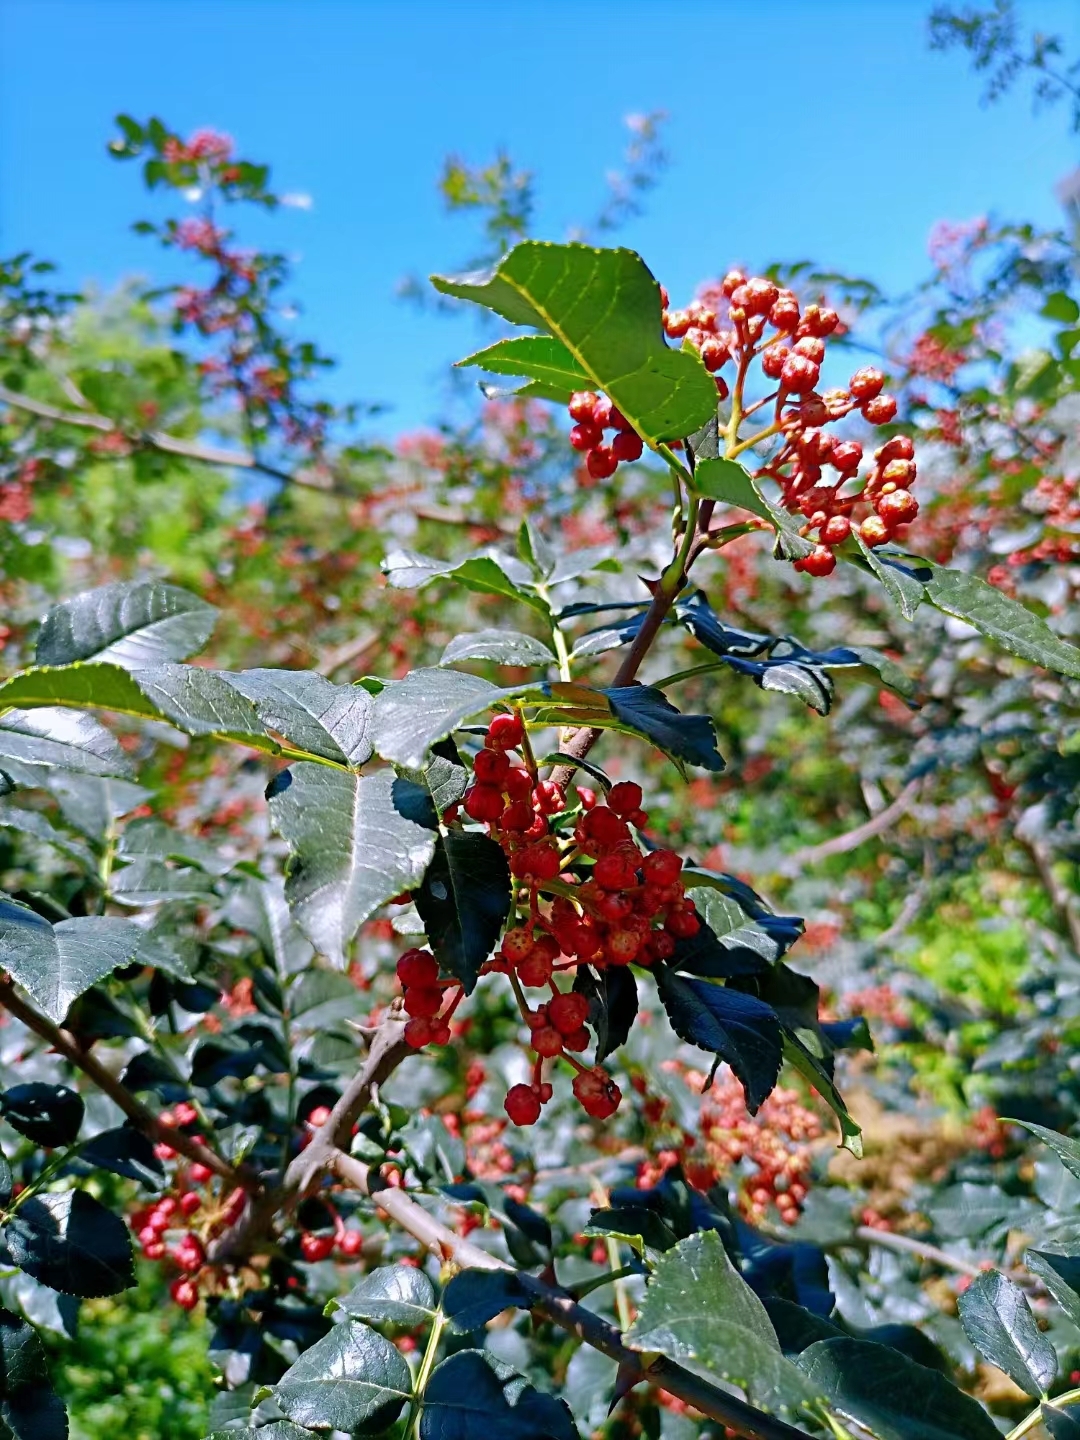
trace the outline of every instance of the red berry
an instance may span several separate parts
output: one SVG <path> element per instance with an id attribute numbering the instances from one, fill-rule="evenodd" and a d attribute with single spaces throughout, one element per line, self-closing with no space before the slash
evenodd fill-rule
<path id="1" fill-rule="evenodd" d="M 177 1152 L 170 1146 L 163 1142 L 159 1142 L 154 1145 L 154 1153 L 156 1158 L 163 1161 L 175 1160 Z"/>
<path id="2" fill-rule="evenodd" d="M 634 904 L 630 897 L 624 892 L 611 891 L 603 895 L 597 904 L 597 909 L 602 919 L 612 924 L 618 924 L 626 919 L 633 912 Z"/>
<path id="3" fill-rule="evenodd" d="M 441 1008 L 443 999 L 442 991 L 436 987 L 417 986 L 407 988 L 404 997 L 404 1009 L 413 1018 L 429 1018 L 435 1016 Z"/>
<path id="4" fill-rule="evenodd" d="M 660 849 L 647 854 L 642 863 L 642 871 L 647 884 L 658 886 L 668 886 L 674 884 L 679 878 L 682 868 L 682 859 L 675 851 Z"/>
<path id="5" fill-rule="evenodd" d="M 484 748 L 479 751 L 474 758 L 473 767 L 476 781 L 482 784 L 503 787 L 511 768 L 508 757 L 503 751 Z"/>
<path id="6" fill-rule="evenodd" d="M 593 871 L 593 878 L 597 885 L 606 890 L 622 890 L 632 888 L 636 883 L 636 864 L 631 860 L 619 852 L 603 855 L 597 861 Z"/>
<path id="7" fill-rule="evenodd" d="M 832 446 L 829 457 L 829 462 L 834 468 L 843 473 L 848 473 L 856 471 L 862 459 L 863 452 L 862 447 L 857 441 L 839 441 Z"/>
<path id="8" fill-rule="evenodd" d="M 541 1111 L 541 1100 L 531 1086 L 524 1084 L 517 1084 L 509 1090 L 504 1102 L 504 1108 L 511 1121 L 517 1125 L 526 1126 L 534 1124 L 539 1118 Z"/>
<path id="9" fill-rule="evenodd" d="M 618 1086 L 600 1069 L 578 1072 L 573 1082 L 573 1090 L 576 1097 L 589 1115 L 598 1119 L 607 1119 L 618 1109 L 622 1097 Z"/>
<path id="10" fill-rule="evenodd" d="M 432 1022 L 432 1028 L 431 1037 L 432 1043 L 439 1045 L 445 1045 L 449 1044 L 451 1036 L 451 1032 L 449 1024 L 444 1020 L 437 1020 Z"/>
<path id="11" fill-rule="evenodd" d="M 518 852 L 513 858 L 511 865 L 512 873 L 524 880 L 528 884 L 534 884 L 553 879 L 559 874 L 560 862 L 558 853 L 548 844 L 533 844 Z"/>
<path id="12" fill-rule="evenodd" d="M 547 1058 L 552 1058 L 562 1053 L 563 1047 L 563 1039 L 561 1033 L 552 1026 L 542 1026 L 532 1032 L 530 1042 L 531 1046 L 538 1055 Z"/>
<path id="13" fill-rule="evenodd" d="M 897 414 L 898 406 L 895 397 L 886 394 L 882 394 L 867 401 L 861 407 L 861 411 L 865 419 L 870 423 L 876 425 L 882 425 L 891 422 Z"/>
<path id="14" fill-rule="evenodd" d="M 781 290 L 769 313 L 769 321 L 777 329 L 785 333 L 794 331 L 800 322 L 800 308 L 796 297 L 792 292 Z"/>
<path id="15" fill-rule="evenodd" d="M 359 1254 L 363 1245 L 363 1237 L 359 1230 L 347 1229 L 340 1236 L 337 1242 L 338 1248 L 345 1256 L 353 1256 Z"/>
<path id="16" fill-rule="evenodd" d="M 532 807 L 525 798 L 511 802 L 503 812 L 499 821 L 501 828 L 507 831 L 516 832 L 528 831 L 534 823 L 535 817 Z"/>
<path id="17" fill-rule="evenodd" d="M 524 733 L 523 723 L 520 714 L 501 713 L 494 716 L 489 724 L 485 742 L 489 748 L 504 750 L 513 749 L 521 743 Z"/>
<path id="18" fill-rule="evenodd" d="M 625 817 L 631 812 L 640 808 L 644 796 L 640 786 L 634 782 L 621 782 L 613 786 L 607 798 L 608 807 L 621 817 Z"/>
<path id="19" fill-rule="evenodd" d="M 873 398 L 880 394 L 885 385 L 885 377 L 882 371 L 876 367 L 867 366 L 859 369 L 852 375 L 848 387 L 852 396 L 861 403 Z"/>
<path id="20" fill-rule="evenodd" d="M 174 1116 L 176 1126 L 187 1126 L 195 1123 L 198 1119 L 198 1113 L 195 1107 L 187 1101 L 182 1101 L 175 1107 Z"/>
<path id="21" fill-rule="evenodd" d="M 763 277 L 755 277 L 748 280 L 731 295 L 732 304 L 741 307 L 749 316 L 764 316 L 769 314 L 780 293 L 775 283 Z"/>
<path id="22" fill-rule="evenodd" d="M 842 543 L 850 535 L 851 527 L 850 520 L 844 515 L 833 515 L 821 530 L 821 537 L 824 544 L 834 546 Z"/>
<path id="23" fill-rule="evenodd" d="M 550 815 L 558 813 L 566 808 L 566 801 L 565 794 L 561 786 L 551 781 L 539 781 L 533 792 L 533 801 L 536 808 L 541 814 Z"/>
<path id="24" fill-rule="evenodd" d="M 836 311 L 828 307 L 811 304 L 807 306 L 801 323 L 808 335 L 816 337 L 824 337 L 832 333 L 837 327 L 839 323 L 839 316 Z"/>
<path id="25" fill-rule="evenodd" d="M 210 1168 L 200 1162 L 196 1162 L 190 1168 L 189 1173 L 189 1177 L 192 1183 L 197 1184 L 206 1184 L 212 1177 L 213 1172 Z"/>
<path id="26" fill-rule="evenodd" d="M 309 1263 L 316 1263 L 329 1257 L 334 1247 L 334 1237 L 327 1235 L 318 1235 L 306 1232 L 300 1236 L 300 1249 L 303 1259 Z"/>
<path id="27" fill-rule="evenodd" d="M 636 930 L 625 928 L 610 930 L 604 943 L 604 955 L 610 963 L 618 965 L 628 964 L 637 958 L 643 943 L 643 937 Z"/>
<path id="28" fill-rule="evenodd" d="M 761 354 L 762 369 L 767 377 L 776 380 L 780 380 L 783 370 L 784 364 L 791 352 L 788 346 L 781 344 L 773 344 L 764 349 Z"/>
<path id="29" fill-rule="evenodd" d="M 675 938 L 664 930 L 651 932 L 646 943 L 644 955 L 640 958 L 644 961 L 665 960 L 671 958 L 676 948 Z"/>
<path id="30" fill-rule="evenodd" d="M 891 483 L 900 489 L 909 489 L 916 477 L 916 466 L 912 460 L 902 459 L 893 459 L 886 464 L 880 473 L 880 478 L 883 483 Z"/>
<path id="31" fill-rule="evenodd" d="M 624 462 L 632 462 L 638 460 L 642 455 L 644 446 L 640 436 L 630 430 L 623 430 L 616 435 L 611 444 L 611 450 L 617 461 Z"/>
<path id="32" fill-rule="evenodd" d="M 433 1026 L 430 1019 L 423 1017 L 414 1017 L 407 1022 L 404 1031 L 404 1039 L 409 1046 L 414 1049 L 422 1049 L 433 1037 Z"/>
<path id="33" fill-rule="evenodd" d="M 188 1191 L 180 1196 L 180 1209 L 182 1214 L 186 1217 L 190 1216 L 202 1206 L 202 1197 L 196 1192 L 192 1191 Z"/>
<path id="34" fill-rule="evenodd" d="M 836 558 L 831 549 L 823 544 L 819 544 L 804 558 L 796 562 L 797 568 L 815 577 L 823 577 L 829 575 L 836 567 Z"/>
<path id="35" fill-rule="evenodd" d="M 314 1107 L 307 1118 L 308 1125 L 317 1128 L 321 1128 L 329 1120 L 331 1113 L 330 1107 L 323 1105 Z"/>
<path id="36" fill-rule="evenodd" d="M 589 1006 L 586 997 L 576 992 L 563 992 L 552 998 L 547 1007 L 550 1024 L 562 1035 L 569 1035 L 581 1027 L 587 1018 Z"/>
<path id="37" fill-rule="evenodd" d="M 173 1253 L 173 1257 L 181 1269 L 190 1272 L 194 1272 L 200 1269 L 205 1261 L 205 1251 L 201 1242 L 196 1235 L 188 1233 L 181 1241 Z"/>
<path id="38" fill-rule="evenodd" d="M 825 351 L 825 346 L 822 340 L 814 337 L 805 337 L 798 340 L 792 348 L 794 353 L 801 355 L 820 365 L 824 357 Z"/>
<path id="39" fill-rule="evenodd" d="M 672 338 L 682 338 L 691 327 L 692 318 L 687 310 L 683 309 L 668 310 L 664 322 L 664 327 L 667 334 Z"/>
<path id="40" fill-rule="evenodd" d="M 919 502 L 906 489 L 898 489 L 883 495 L 875 502 L 875 510 L 882 520 L 892 529 L 911 523 L 919 513 Z"/>
<path id="41" fill-rule="evenodd" d="M 571 418 L 580 423 L 592 423 L 597 397 L 593 392 L 576 392 L 571 395 L 568 407 Z"/>
<path id="42" fill-rule="evenodd" d="M 548 984 L 553 974 L 553 960 L 541 950 L 524 959 L 517 967 L 517 974 L 521 984 L 529 988 L 539 988 Z"/>
<path id="43" fill-rule="evenodd" d="M 505 808 L 501 790 L 494 785 L 474 784 L 465 794 L 463 804 L 464 811 L 474 820 L 491 822 L 500 819 Z"/>
<path id="44" fill-rule="evenodd" d="M 747 278 L 741 270 L 734 268 L 726 273 L 721 282 L 721 290 L 725 297 L 730 298 L 738 287 L 745 284 Z"/>
<path id="45" fill-rule="evenodd" d="M 396 973 L 401 984 L 405 987 L 430 987 L 436 984 L 439 974 L 439 964 L 428 950 L 413 948 L 403 953 L 397 962 Z"/>
<path id="46" fill-rule="evenodd" d="M 670 912 L 665 923 L 665 929 L 677 938 L 692 938 L 700 929 L 700 921 L 692 905 L 687 909 L 677 909 Z"/>
<path id="47" fill-rule="evenodd" d="M 589 473 L 594 479 L 604 479 L 610 477 L 618 467 L 618 460 L 610 446 L 602 445 L 590 451 L 586 459 L 586 466 Z"/>
<path id="48" fill-rule="evenodd" d="M 531 797 L 533 782 L 528 770 L 523 767 L 516 766 L 510 768 L 504 779 L 503 788 L 512 801 L 527 800 Z"/>
<path id="49" fill-rule="evenodd" d="M 587 452 L 598 446 L 602 443 L 603 435 L 599 427 L 593 423 L 587 422 L 575 425 L 569 432 L 569 441 L 571 446 L 578 451 Z"/>
<path id="50" fill-rule="evenodd" d="M 875 452 L 875 458 L 885 466 L 892 460 L 913 460 L 915 452 L 913 442 L 909 436 L 898 435 L 892 437 Z"/>
<path id="51" fill-rule="evenodd" d="M 524 960 L 534 951 L 534 941 L 531 928 L 520 926 L 511 928 L 504 933 L 501 944 L 501 951 L 504 957 L 515 967 Z"/>
<path id="52" fill-rule="evenodd" d="M 630 833 L 625 821 L 618 816 L 608 806 L 597 806 L 583 818 L 583 828 L 588 839 L 598 842 L 605 849 L 629 841 Z"/>
<path id="53" fill-rule="evenodd" d="M 818 364 L 806 357 L 792 353 L 785 360 L 781 372 L 780 381 L 782 389 L 798 394 L 804 394 L 813 390 L 818 383 L 820 372 Z"/>
<path id="54" fill-rule="evenodd" d="M 575 786 L 576 790 L 582 806 L 585 811 L 589 811 L 596 806 L 598 798 L 596 792 L 589 787 L 581 786 Z"/>
<path id="55" fill-rule="evenodd" d="M 872 547 L 882 544 L 890 538 L 890 529 L 878 515 L 872 515 L 863 520 L 859 528 L 860 536 L 866 544 Z"/>
<path id="56" fill-rule="evenodd" d="M 165 1257 L 166 1247 L 162 1241 L 158 1240 L 141 1245 L 142 1253 L 147 1259 L 154 1260 L 160 1260 Z"/>
<path id="57" fill-rule="evenodd" d="M 182 1309 L 190 1311 L 198 1304 L 198 1291 L 196 1286 L 189 1280 L 181 1278 L 173 1281 L 170 1287 L 170 1293 L 172 1298 Z"/>

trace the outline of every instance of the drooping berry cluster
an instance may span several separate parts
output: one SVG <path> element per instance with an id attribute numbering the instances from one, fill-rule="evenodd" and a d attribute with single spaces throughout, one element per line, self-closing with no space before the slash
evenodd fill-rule
<path id="1" fill-rule="evenodd" d="M 568 407 L 570 416 L 575 422 L 569 436 L 572 447 L 585 455 L 586 468 L 593 479 L 605 479 L 614 474 L 620 462 L 630 462 L 639 459 L 643 452 L 643 442 L 626 419 L 606 396 L 590 392 L 576 392 L 571 396 Z M 609 430 L 616 432 L 610 442 L 605 442 L 604 433 Z"/>
<path id="2" fill-rule="evenodd" d="M 770 478 L 779 485 L 784 508 L 805 518 L 800 533 L 816 541 L 814 549 L 794 568 L 819 577 L 835 569 L 835 550 L 856 528 L 864 543 L 878 547 L 917 516 L 919 505 L 909 491 L 915 477 L 914 451 L 909 439 L 897 435 L 876 451 L 870 473 L 863 475 L 863 445 L 824 428 L 856 411 L 872 426 L 886 425 L 896 418 L 898 402 L 884 391 L 885 374 L 870 365 L 856 370 L 845 387 L 818 391 L 828 338 L 842 330 L 839 314 L 827 305 L 801 305 L 796 295 L 765 277 L 749 277 L 734 269 L 684 309 L 669 309 L 664 291 L 663 325 L 667 335 L 698 351 L 707 369 L 715 373 L 721 400 L 734 391 L 740 421 L 772 405 L 771 421 L 756 432 L 763 442 L 779 437 L 780 445 L 757 472 L 757 478 Z M 751 393 L 751 362 L 758 361 L 766 393 Z M 739 430 L 739 446 L 755 435 Z M 718 372 L 732 366 L 731 383 Z"/>
<path id="3" fill-rule="evenodd" d="M 520 714 L 496 713 L 473 763 L 473 778 L 459 806 L 467 817 L 484 825 L 506 853 L 514 885 L 515 922 L 505 931 L 497 954 L 480 971 L 508 974 L 527 1030 L 533 1065 L 532 1081 L 512 1086 L 504 1102 L 507 1113 L 517 1125 L 534 1124 L 554 1090 L 544 1075 L 545 1062 L 564 1061 L 574 1069 L 573 1093 L 589 1115 L 604 1120 L 615 1112 L 622 1097 L 618 1087 L 600 1066 L 588 1067 L 575 1057 L 591 1044 L 588 998 L 578 990 L 560 990 L 556 977 L 586 964 L 597 967 L 651 964 L 671 957 L 678 939 L 696 934 L 701 922 L 684 892 L 681 857 L 669 850 L 644 851 L 632 834 L 648 823 L 641 788 L 631 781 L 613 786 L 604 805 L 584 786 L 572 805 L 558 784 L 537 778 Z M 428 950 L 406 951 L 397 965 L 409 1019 L 405 1036 L 414 1046 L 449 1040 L 449 1019 L 464 994 L 459 981 L 440 979 L 437 960 Z M 527 989 L 548 989 L 549 998 L 533 1006 L 524 995 Z M 458 805 L 443 815 L 445 824 L 459 824 Z"/>

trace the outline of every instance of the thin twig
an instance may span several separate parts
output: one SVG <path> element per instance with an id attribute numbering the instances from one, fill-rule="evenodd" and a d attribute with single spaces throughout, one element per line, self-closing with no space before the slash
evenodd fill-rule
<path id="1" fill-rule="evenodd" d="M 231 1185 L 250 1189 L 257 1183 L 252 1175 L 231 1165 L 214 1151 L 176 1128 L 164 1125 L 91 1052 L 82 1048 L 75 1036 L 48 1020 L 17 994 L 11 980 L 0 982 L 0 1005 L 86 1076 L 121 1109 L 135 1127 L 154 1141 L 168 1145 L 191 1161 L 205 1166 Z"/>
<path id="2" fill-rule="evenodd" d="M 910 781 L 890 804 L 862 824 L 817 845 L 803 848 L 785 857 L 780 868 L 783 874 L 792 875 L 834 856 L 847 853 L 888 830 L 911 808 L 922 783 L 921 778 Z"/>
<path id="3" fill-rule="evenodd" d="M 599 1316 L 578 1304 L 572 1297 L 511 1266 L 456 1234 L 400 1189 L 392 1187 L 365 1163 L 339 1151 L 332 1162 L 335 1175 L 358 1191 L 374 1199 L 387 1216 L 443 1262 L 461 1267 L 514 1272 L 534 1312 L 617 1362 L 631 1384 L 644 1382 L 656 1385 L 747 1440 L 806 1440 L 806 1433 L 760 1411 L 664 1357 L 647 1358 L 626 1346 L 619 1332 Z"/>

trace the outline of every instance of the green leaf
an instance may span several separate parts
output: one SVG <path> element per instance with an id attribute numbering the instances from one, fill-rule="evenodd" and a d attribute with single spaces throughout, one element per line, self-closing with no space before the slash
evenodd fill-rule
<path id="1" fill-rule="evenodd" d="M 467 1350 L 455 1353 L 436 1367 L 425 1390 L 419 1430 L 420 1440 L 578 1440 L 578 1434 L 565 1403 L 532 1387 L 524 1378 L 486 1352 Z"/>
<path id="2" fill-rule="evenodd" d="M 164 1164 L 156 1157 L 152 1142 L 140 1132 L 126 1125 L 101 1132 L 90 1140 L 79 1152 L 78 1163 L 100 1169 L 134 1180 L 153 1189 L 159 1189 L 165 1184 Z"/>
<path id="3" fill-rule="evenodd" d="M 326 1030 L 341 1019 L 357 1018 L 365 1004 L 362 995 L 349 977 L 337 971 L 311 968 L 299 976 L 289 993 L 288 1010 L 291 1024 L 303 1031 Z"/>
<path id="4" fill-rule="evenodd" d="M 716 408 L 716 385 L 696 354 L 667 347 L 661 326 L 661 300 L 658 283 L 637 253 L 624 249 L 597 249 L 581 244 L 551 244 L 526 240 L 513 248 L 490 273 L 457 278 L 431 277 L 439 292 L 475 302 L 495 311 L 513 324 L 533 327 L 560 341 L 593 388 L 605 391 L 640 436 L 651 444 L 691 434 L 708 420 Z"/>
<path id="5" fill-rule="evenodd" d="M 674 1031 L 681 1039 L 712 1053 L 729 1064 L 744 1089 L 747 1107 L 753 1115 L 775 1087 L 783 1059 L 780 1023 L 773 1008 L 754 997 L 709 982 L 685 978 L 662 966 L 655 969 L 658 992 Z"/>
<path id="6" fill-rule="evenodd" d="M 64 1404 L 51 1386 L 45 1350 L 34 1328 L 21 1317 L 0 1308 L 0 1432 L 6 1440 L 67 1440 L 68 1429 Z"/>
<path id="7" fill-rule="evenodd" d="M 311 1432 L 288 1421 L 274 1421 L 267 1425 L 256 1428 L 243 1428 L 239 1429 L 232 1427 L 211 1432 L 204 1440 L 311 1440 Z"/>
<path id="8" fill-rule="evenodd" d="M 1040 311 L 1041 316 L 1068 325 L 1074 325 L 1080 317 L 1080 304 L 1065 291 L 1054 291 L 1048 295 Z"/>
<path id="9" fill-rule="evenodd" d="M 472 1269 L 459 1272 L 447 1284 L 442 1297 L 441 1308 L 452 1328 L 460 1334 L 467 1334 L 480 1328 L 506 1310 L 517 1308 L 529 1308 L 528 1295 L 517 1274 L 513 1271 Z"/>
<path id="10" fill-rule="evenodd" d="M 388 683 L 374 701 L 374 746 L 380 757 L 410 770 L 417 770 L 424 764 L 428 751 L 467 720 L 483 715 L 501 700 L 531 693 L 542 699 L 546 691 L 538 687 L 515 687 L 500 689 L 484 679 L 464 672 L 430 668 L 413 670 L 401 680 Z"/>
<path id="11" fill-rule="evenodd" d="M 84 1102 L 77 1092 L 64 1085 L 29 1082 L 8 1088 L 0 1096 L 0 1114 L 17 1131 L 36 1144 L 49 1148 L 63 1147 L 75 1142 L 84 1117 Z"/>
<path id="12" fill-rule="evenodd" d="M 515 667 L 529 667 L 556 664 L 556 657 L 547 645 L 529 635 L 513 631 L 491 629 L 458 636 L 449 642 L 442 654 L 439 664 L 445 666 L 466 661 L 482 660 Z"/>
<path id="13" fill-rule="evenodd" d="M 208 639 L 217 617 L 216 609 L 188 591 L 156 580 L 107 584 L 55 605 L 45 616 L 37 640 L 35 659 L 37 665 L 58 666 L 80 661 L 107 661 L 131 671 L 183 659 L 200 650 Z"/>
<path id="14" fill-rule="evenodd" d="M 783 1354 L 763 1304 L 731 1264 L 718 1233 L 704 1230 L 683 1240 L 658 1258 L 635 1320 L 625 1337 L 627 1345 L 638 1351 L 657 1352 L 744 1388 L 753 1403 L 776 1408 L 814 1399 L 815 1391 Z"/>
<path id="15" fill-rule="evenodd" d="M 437 1307 L 434 1290 L 426 1275 L 415 1268 L 399 1264 L 380 1267 L 363 1278 L 348 1294 L 331 1302 L 332 1306 L 342 1310 L 353 1319 L 394 1325 L 411 1329 L 430 1323 Z"/>
<path id="16" fill-rule="evenodd" d="M 56 771 L 99 777 L 126 776 L 133 773 L 132 763 L 114 736 L 95 718 L 48 706 L 40 709 L 12 709 L 0 716 L 0 769 L 18 783 L 33 787 L 48 785 Z M 0 705 L 3 700 L 0 686 Z"/>
<path id="17" fill-rule="evenodd" d="M 587 1225 L 583 1232 L 587 1236 L 600 1235 L 611 1236 L 630 1244 L 640 1255 L 646 1248 L 662 1253 L 671 1249 L 678 1243 L 678 1238 L 659 1213 L 644 1206 L 620 1205 L 609 1209 L 595 1209 L 590 1213 Z"/>
<path id="18" fill-rule="evenodd" d="M 285 739 L 290 745 L 340 764 L 359 768 L 368 760 L 373 752 L 370 738 L 372 697 L 360 687 L 334 684 L 315 672 L 266 669 L 253 669 L 235 673 L 219 672 L 227 683 L 253 704 L 262 724 Z"/>
<path id="19" fill-rule="evenodd" d="M 863 566 L 873 573 L 907 620 L 913 620 L 917 609 L 927 595 L 925 583 L 913 571 L 913 564 L 921 565 L 925 562 L 909 562 L 906 557 L 898 556 L 869 547 L 855 530 L 852 537 L 861 556 Z M 850 558 L 840 551 L 844 558 Z"/>
<path id="20" fill-rule="evenodd" d="M 1041 1406 L 1042 1422 L 1051 1440 L 1080 1440 L 1080 1421 L 1071 1414 L 1059 1409 L 1053 1404 L 1048 1403 Z"/>
<path id="21" fill-rule="evenodd" d="M 1041 618 L 991 585 L 972 575 L 933 564 L 931 579 L 926 586 L 927 597 L 938 609 L 969 624 L 1010 652 L 1052 671 L 1080 679 L 1080 650 L 1055 634 Z"/>
<path id="22" fill-rule="evenodd" d="M 142 934 L 130 921 L 114 917 L 77 917 L 52 926 L 28 906 L 0 897 L 0 954 L 5 968 L 56 1024 L 62 1022 L 73 1001 L 84 991 L 117 968 L 131 962 Z"/>
<path id="23" fill-rule="evenodd" d="M 536 381 L 568 399 L 573 392 L 588 389 L 592 380 L 562 341 L 546 335 L 507 338 L 458 362 L 459 367 L 475 366 L 490 373 L 523 377 Z"/>
<path id="24" fill-rule="evenodd" d="M 450 579 L 476 593 L 499 595 L 530 607 L 546 617 L 548 613 L 548 605 L 536 595 L 522 589 L 507 575 L 504 565 L 511 564 L 508 557 L 487 555 L 474 556 L 462 561 L 444 562 L 407 550 L 395 550 L 388 555 L 381 564 L 391 588 L 417 589 L 439 578 Z"/>
<path id="25" fill-rule="evenodd" d="M 1054 1346 L 1039 1330 L 1023 1292 L 1001 1272 L 991 1271 L 977 1277 L 958 1300 L 959 1317 L 967 1337 L 982 1356 L 1003 1371 L 1023 1390 L 1031 1396 L 1045 1395 L 1057 1374 L 1057 1361 Z"/>
<path id="26" fill-rule="evenodd" d="M 1013 1214 L 1015 1201 L 996 1185 L 981 1185 L 966 1180 L 937 1191 L 925 1205 L 926 1213 L 941 1236 L 969 1238 L 983 1234 Z"/>
<path id="27" fill-rule="evenodd" d="M 407 1362 L 391 1343 L 363 1324 L 351 1321 L 338 1325 L 299 1357 L 273 1388 L 274 1397 L 287 1418 L 309 1428 L 378 1432 L 388 1428 L 397 1418 L 412 1392 L 412 1380 Z"/>
<path id="28" fill-rule="evenodd" d="M 1020 1125 L 1050 1147 L 1069 1171 L 1080 1179 L 1080 1142 L 1037 1124 L 1019 1119 L 1006 1119 L 1005 1123 Z"/>
<path id="29" fill-rule="evenodd" d="M 97 861 L 92 851 L 81 841 L 56 828 L 41 811 L 27 809 L 11 804 L 0 804 L 0 828 L 13 829 L 51 846 L 68 855 L 87 871 L 96 871 Z"/>
<path id="30" fill-rule="evenodd" d="M 1039 1250 L 1028 1250 L 1025 1255 L 1025 1263 L 1028 1269 L 1039 1278 L 1061 1308 L 1076 1325 L 1080 1326 L 1080 1257 Z"/>
<path id="31" fill-rule="evenodd" d="M 502 846 L 485 834 L 452 830 L 437 839 L 434 856 L 414 897 L 428 939 L 441 967 L 463 983 L 468 994 L 474 989 L 480 966 L 488 958 L 505 924 L 512 898 L 509 867 Z"/>
<path id="32" fill-rule="evenodd" d="M 280 773 L 268 788 L 271 823 L 290 848 L 291 856 L 286 883 L 286 897 L 297 924 L 316 947 L 341 969 L 347 965 L 346 949 L 362 923 L 380 906 L 401 892 L 417 887 L 435 850 L 433 833 L 401 815 L 392 802 L 393 773 L 386 771 L 363 777 L 314 763 L 301 762 Z"/>
<path id="33" fill-rule="evenodd" d="M 637 685 L 604 689 L 598 692 L 606 697 L 619 727 L 643 736 L 677 762 L 685 762 L 717 773 L 725 768 L 725 762 L 717 751 L 715 727 L 710 717 L 703 715 L 683 715 L 669 702 L 663 692 L 651 686 Z"/>
<path id="34" fill-rule="evenodd" d="M 123 1221 L 82 1190 L 71 1190 L 60 1193 L 42 1193 L 22 1203 L 4 1228 L 4 1238 L 15 1264 L 29 1275 L 60 1292 L 86 1298 L 114 1295 L 134 1284 L 132 1249 L 128 1230 Z"/>
<path id="35" fill-rule="evenodd" d="M 724 504 L 744 509 L 773 524 L 775 520 L 773 509 L 761 496 L 747 471 L 736 460 L 717 458 L 699 458 L 695 466 L 693 484 L 695 492 Z"/>
<path id="36" fill-rule="evenodd" d="M 799 1038 L 790 1031 L 785 1031 L 783 1040 L 784 1058 L 798 1070 L 828 1103 L 838 1121 L 841 1133 L 841 1147 L 847 1149 L 857 1158 L 861 1158 L 863 1153 L 862 1134 L 861 1128 L 850 1114 L 829 1073 L 820 1059 L 809 1051 Z"/>
<path id="37" fill-rule="evenodd" d="M 824 1395 L 830 1405 L 883 1440 L 1000 1440 L 1000 1432 L 980 1405 L 936 1371 L 916 1363 L 895 1350 L 873 1342 L 838 1337 L 813 1343 L 795 1361 L 816 1391 Z"/>

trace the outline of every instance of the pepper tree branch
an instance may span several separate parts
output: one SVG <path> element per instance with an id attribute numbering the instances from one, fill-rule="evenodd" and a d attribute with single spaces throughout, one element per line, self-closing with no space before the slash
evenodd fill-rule
<path id="1" fill-rule="evenodd" d="M 403 1191 L 390 1186 L 364 1162 L 338 1151 L 332 1158 L 333 1174 L 361 1193 L 372 1198 L 391 1220 L 444 1262 L 463 1268 L 512 1271 L 525 1292 L 532 1312 L 574 1335 L 581 1341 L 616 1361 L 630 1385 L 645 1382 L 658 1386 L 746 1440 L 806 1440 L 806 1433 L 751 1406 L 664 1357 L 649 1357 L 626 1347 L 619 1332 L 601 1317 L 581 1306 L 564 1292 L 510 1266 L 456 1234 Z"/>
<path id="2" fill-rule="evenodd" d="M 48 1020 L 16 993 L 13 983 L 9 980 L 0 981 L 0 1005 L 84 1074 L 123 1111 L 133 1125 L 156 1142 L 168 1145 L 194 1163 L 202 1164 L 231 1185 L 251 1189 L 256 1182 L 251 1174 L 233 1166 L 207 1146 L 175 1128 L 165 1125 L 145 1106 L 89 1051 L 83 1049 L 72 1034 Z"/>
<path id="3" fill-rule="evenodd" d="M 131 430 L 109 417 L 81 410 L 67 410 L 12 390 L 0 383 L 0 402 L 53 423 L 119 435 L 137 447 L 155 450 L 215 466 L 253 470 L 284 482 L 319 489 L 327 488 L 306 480 L 299 474 L 282 470 L 269 464 L 250 451 L 224 449 L 178 438 L 161 431 Z"/>

